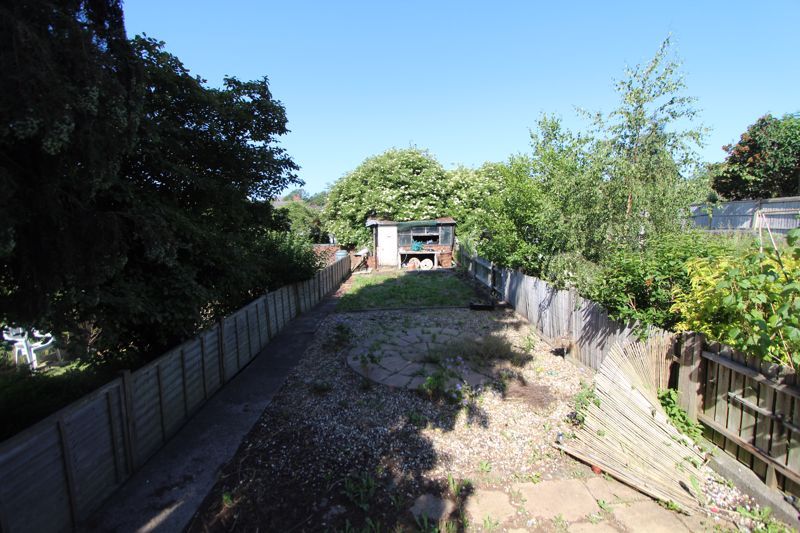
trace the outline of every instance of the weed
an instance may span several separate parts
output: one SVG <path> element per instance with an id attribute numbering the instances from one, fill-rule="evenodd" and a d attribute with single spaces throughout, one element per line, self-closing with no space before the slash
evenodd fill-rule
<path id="1" fill-rule="evenodd" d="M 597 502 L 598 506 L 601 510 L 605 512 L 610 513 L 612 512 L 612 509 L 609 503 L 602 499 L 598 499 Z"/>
<path id="2" fill-rule="evenodd" d="M 373 386 L 373 382 L 371 380 L 364 378 L 363 377 L 360 381 L 359 385 L 359 389 L 364 392 L 369 391 L 371 390 Z"/>
<path id="3" fill-rule="evenodd" d="M 310 389 L 312 393 L 321 396 L 326 394 L 332 390 L 332 386 L 329 382 L 321 380 L 314 380 L 310 385 Z"/>
<path id="4" fill-rule="evenodd" d="M 426 416 L 422 414 L 415 411 L 412 411 L 407 414 L 408 422 L 415 427 L 427 427 L 428 420 Z"/>
<path id="5" fill-rule="evenodd" d="M 350 476 L 345 479 L 343 487 L 342 494 L 355 505 L 367 513 L 371 502 L 374 497 L 377 486 L 374 478 L 369 473 L 362 473 L 361 475 L 355 476 Z"/>
<path id="6" fill-rule="evenodd" d="M 330 340 L 329 346 L 335 351 L 341 350 L 349 346 L 352 340 L 353 334 L 352 330 L 347 324 L 339 322 L 340 323 L 335 324 L 333 334 Z"/>
<path id="7" fill-rule="evenodd" d="M 660 500 L 659 499 L 658 504 L 667 509 L 671 511 L 677 512 L 681 512 L 682 510 L 680 506 L 675 502 L 671 500 L 665 501 Z"/>
<path id="8" fill-rule="evenodd" d="M 229 508 L 233 506 L 233 500 L 232 496 L 230 492 L 223 492 L 222 497 L 222 504 L 224 508 Z"/>
<path id="9" fill-rule="evenodd" d="M 602 515 L 598 513 L 593 513 L 586 516 L 587 519 L 590 523 L 595 525 L 601 522 L 603 519 Z"/>
<path id="10" fill-rule="evenodd" d="M 487 515 L 483 521 L 483 526 L 484 530 L 489 531 L 493 531 L 499 528 L 500 524 L 499 520 L 494 519 L 490 516 Z"/>
<path id="11" fill-rule="evenodd" d="M 453 474 L 448 474 L 447 479 L 448 487 L 452 496 L 457 499 L 462 493 L 464 491 L 472 488 L 473 484 L 471 480 L 468 479 L 458 480 L 451 475 Z"/>
<path id="12" fill-rule="evenodd" d="M 440 533 L 440 531 L 437 522 L 430 519 L 428 517 L 426 514 L 423 513 L 415 518 L 415 520 L 419 533 Z"/>
<path id="13" fill-rule="evenodd" d="M 574 412 L 570 415 L 576 425 L 581 425 L 584 423 L 587 410 L 591 404 L 599 406 L 600 402 L 595 393 L 593 386 L 582 381 L 580 390 L 574 399 L 575 405 Z"/>
<path id="14" fill-rule="evenodd" d="M 785 525 L 775 520 L 772 516 L 771 508 L 767 507 L 750 509 L 739 506 L 736 510 L 739 515 L 750 520 L 752 529 L 755 533 L 787 533 L 792 530 Z"/>
<path id="15" fill-rule="evenodd" d="M 532 353 L 534 351 L 536 344 L 537 339 L 536 338 L 533 334 L 529 334 L 525 339 L 525 349 L 528 353 Z"/>
<path id="16" fill-rule="evenodd" d="M 666 389 L 658 392 L 658 398 L 673 426 L 696 442 L 701 440 L 703 432 L 702 426 L 698 423 L 691 420 L 686 412 L 678 404 L 678 391 L 675 389 Z"/>
<path id="17" fill-rule="evenodd" d="M 556 531 L 562 532 L 566 532 L 568 529 L 568 523 L 561 513 L 557 515 L 557 516 L 553 518 L 553 525 Z"/>
<path id="18" fill-rule="evenodd" d="M 488 473 L 492 471 L 492 466 L 490 462 L 483 460 L 479 462 L 479 468 L 480 472 L 484 473 Z"/>

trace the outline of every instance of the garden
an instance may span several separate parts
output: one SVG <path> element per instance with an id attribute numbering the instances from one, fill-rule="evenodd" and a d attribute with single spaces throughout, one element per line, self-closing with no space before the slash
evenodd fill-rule
<path id="1" fill-rule="evenodd" d="M 569 531 L 603 526 L 616 530 L 636 530 L 656 524 L 678 532 L 763 524 L 735 511 L 753 508 L 750 500 L 720 478 L 712 476 L 707 491 L 722 510 L 715 517 L 679 514 L 561 452 L 553 445 L 576 431 L 576 416 L 591 398 L 592 372 L 556 355 L 513 310 L 473 311 L 464 306 L 445 309 L 424 306 L 424 301 L 414 309 L 387 309 L 381 293 L 369 292 L 373 285 L 355 278 L 341 296 L 339 309 L 320 325 L 314 340 L 278 394 L 225 468 L 190 526 L 189 531 L 277 530 L 292 531 L 481 531 L 515 530 Z M 458 283 L 474 300 L 486 297 L 466 278 L 447 272 L 424 273 L 446 284 Z M 419 291 L 414 275 L 393 278 L 409 292 Z"/>

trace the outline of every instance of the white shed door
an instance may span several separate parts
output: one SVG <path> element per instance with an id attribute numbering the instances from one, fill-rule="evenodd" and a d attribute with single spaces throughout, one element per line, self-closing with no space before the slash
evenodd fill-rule
<path id="1" fill-rule="evenodd" d="M 397 266 L 397 255 L 398 251 L 397 234 L 397 226 L 378 226 L 378 243 L 377 258 L 378 266 Z"/>

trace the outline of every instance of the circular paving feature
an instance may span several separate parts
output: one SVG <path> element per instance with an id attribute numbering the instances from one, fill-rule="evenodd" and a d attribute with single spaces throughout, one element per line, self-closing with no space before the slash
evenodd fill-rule
<path id="1" fill-rule="evenodd" d="M 403 387 L 409 389 L 416 389 L 430 376 L 440 370 L 448 370 L 452 384 L 464 382 L 474 388 L 491 381 L 493 377 L 475 370 L 461 360 L 453 348 L 464 341 L 465 335 L 461 332 L 452 328 L 426 327 L 401 330 L 394 333 L 382 332 L 369 337 L 348 352 L 347 362 L 353 370 L 374 382 L 392 387 Z M 480 342 L 481 338 L 475 338 L 474 342 Z"/>

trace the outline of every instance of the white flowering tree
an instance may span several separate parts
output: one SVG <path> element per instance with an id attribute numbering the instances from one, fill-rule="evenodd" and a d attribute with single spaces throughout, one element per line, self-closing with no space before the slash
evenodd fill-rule
<path id="1" fill-rule="evenodd" d="M 402 220 L 428 219 L 449 215 L 447 204 L 450 186 L 450 181 L 445 170 L 427 151 L 414 148 L 404 149 L 391 149 L 379 155 L 371 157 L 336 182 L 330 191 L 324 213 L 326 231 L 334 235 L 339 243 L 346 246 L 370 246 L 370 231 L 364 226 L 367 218 L 374 217 L 392 220 Z"/>

